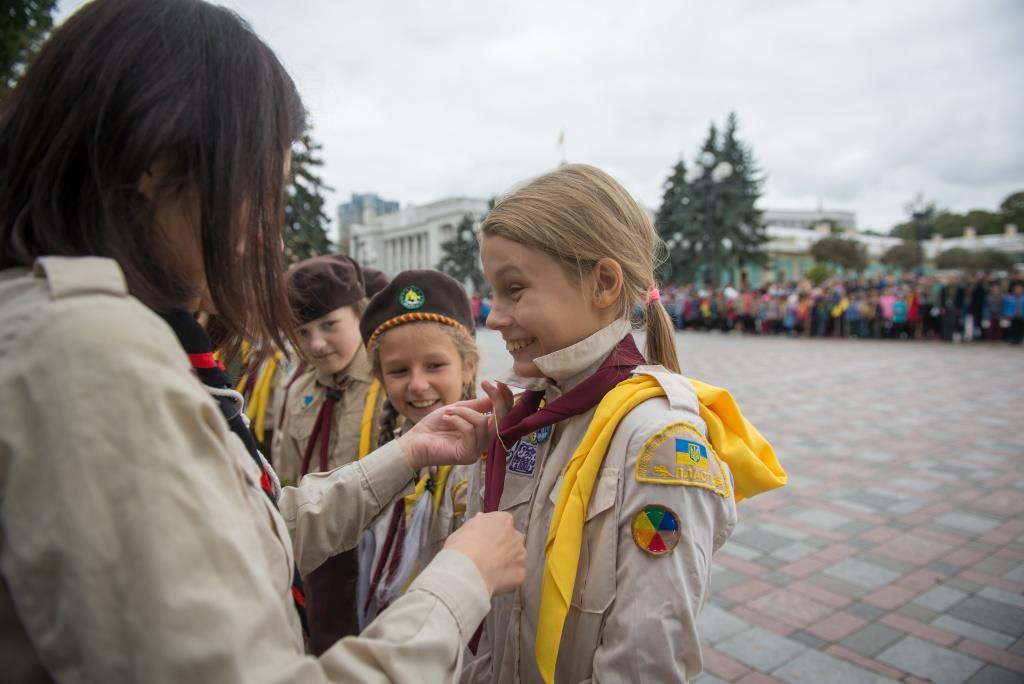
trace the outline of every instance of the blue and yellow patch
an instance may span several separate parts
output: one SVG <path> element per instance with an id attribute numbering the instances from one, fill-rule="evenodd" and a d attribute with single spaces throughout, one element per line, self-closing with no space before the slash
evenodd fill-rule
<path id="1" fill-rule="evenodd" d="M 706 488 L 724 497 L 732 497 L 731 486 L 727 472 L 714 450 L 710 447 L 701 431 L 693 424 L 680 422 L 671 424 L 663 428 L 646 441 L 637 458 L 635 469 L 635 480 L 642 483 L 690 486 Z"/>
<path id="2" fill-rule="evenodd" d="M 678 437 L 675 439 L 676 459 L 677 465 L 692 465 L 707 470 L 708 468 L 708 455 L 707 448 L 704 444 L 685 438 Z"/>
<path id="3" fill-rule="evenodd" d="M 550 426 L 545 426 L 523 437 L 523 440 L 530 444 L 538 446 L 546 442 L 552 433 L 553 427 L 549 425 Z"/>

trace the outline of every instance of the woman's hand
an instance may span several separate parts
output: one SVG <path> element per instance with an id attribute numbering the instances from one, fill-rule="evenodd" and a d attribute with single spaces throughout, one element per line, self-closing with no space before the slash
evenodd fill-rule
<path id="1" fill-rule="evenodd" d="M 513 590 L 525 580 L 526 554 L 523 534 L 514 528 L 512 515 L 504 511 L 484 514 L 477 514 L 447 538 L 443 548 L 458 551 L 470 558 L 476 566 L 492 596 Z"/>
<path id="2" fill-rule="evenodd" d="M 501 382 L 495 383 L 489 380 L 486 380 L 481 383 L 482 388 L 490 399 L 492 403 L 496 426 L 500 426 L 502 421 L 514 404 L 514 397 L 509 387 Z"/>
<path id="3" fill-rule="evenodd" d="M 398 440 L 411 467 L 416 470 L 426 466 L 443 465 L 463 465 L 475 463 L 486 450 L 494 436 L 494 420 L 490 413 L 491 401 L 488 397 L 456 403 L 437 409 L 421 420 L 408 432 L 402 435 Z"/>

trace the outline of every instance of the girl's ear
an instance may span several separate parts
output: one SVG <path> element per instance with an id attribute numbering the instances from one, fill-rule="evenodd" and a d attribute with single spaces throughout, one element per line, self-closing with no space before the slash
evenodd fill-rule
<path id="1" fill-rule="evenodd" d="M 607 257 L 599 260 L 595 265 L 591 274 L 594 289 L 593 294 L 594 306 L 599 309 L 606 309 L 616 305 L 619 300 L 623 286 L 623 274 L 621 266 L 616 260 Z"/>
<path id="2" fill-rule="evenodd" d="M 475 396 L 476 390 L 476 374 L 478 367 L 478 359 L 470 357 L 464 360 L 463 365 L 462 378 L 463 394 L 464 398 L 471 398 Z"/>

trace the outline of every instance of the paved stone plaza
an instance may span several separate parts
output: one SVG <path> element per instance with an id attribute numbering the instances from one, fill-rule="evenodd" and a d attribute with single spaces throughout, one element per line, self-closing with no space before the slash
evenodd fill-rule
<path id="1" fill-rule="evenodd" d="M 811 340 L 689 333 L 677 337 L 684 373 L 730 389 L 748 416 L 772 442 L 790 478 L 787 487 L 740 504 L 740 525 L 715 560 L 711 598 L 701 617 L 706 672 L 699 684 L 792 682 L 802 684 L 880 682 L 994 683 L 1024 681 L 1024 401 L 1024 349 L 1001 346 L 844 340 Z M 480 331 L 485 378 L 506 366 L 508 357 L 494 332 Z"/>

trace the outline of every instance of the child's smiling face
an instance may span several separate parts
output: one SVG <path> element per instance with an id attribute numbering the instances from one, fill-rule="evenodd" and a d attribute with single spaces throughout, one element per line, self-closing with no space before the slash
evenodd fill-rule
<path id="1" fill-rule="evenodd" d="M 406 323 L 387 331 L 380 336 L 378 350 L 380 374 L 389 399 L 396 411 L 414 424 L 438 407 L 460 401 L 463 387 L 471 382 L 475 372 L 475 363 L 464 363 L 454 340 L 439 324 L 423 323 Z"/>
<path id="2" fill-rule="evenodd" d="M 344 306 L 299 327 L 297 334 L 300 354 L 319 371 L 326 374 L 335 374 L 348 367 L 362 343 L 359 328 L 359 318 L 352 306 Z"/>
<path id="3" fill-rule="evenodd" d="M 493 289 L 492 308 L 487 320 L 487 326 L 500 332 L 513 359 L 513 371 L 523 377 L 540 377 L 544 374 L 535 366 L 534 359 L 567 347 L 584 339 L 608 324 L 608 314 L 595 306 L 591 293 L 595 287 L 591 275 L 585 275 L 581 281 L 567 271 L 559 261 L 541 250 L 497 236 L 486 236 L 481 241 L 481 254 L 484 272 Z"/>

